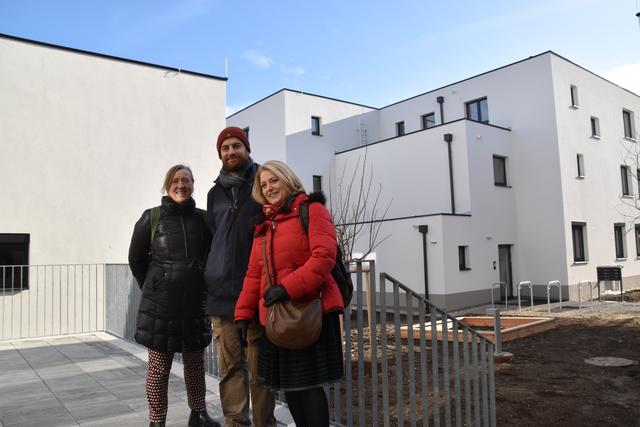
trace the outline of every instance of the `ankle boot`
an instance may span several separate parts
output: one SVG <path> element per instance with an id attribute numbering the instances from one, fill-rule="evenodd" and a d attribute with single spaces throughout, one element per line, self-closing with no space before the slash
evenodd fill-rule
<path id="1" fill-rule="evenodd" d="M 206 410 L 200 411 L 194 411 L 192 410 L 189 418 L 188 425 L 190 427 L 221 427 L 221 425 L 210 417 Z"/>
<path id="2" fill-rule="evenodd" d="M 150 422 L 149 425 L 149 427 L 165 427 L 165 422 Z"/>

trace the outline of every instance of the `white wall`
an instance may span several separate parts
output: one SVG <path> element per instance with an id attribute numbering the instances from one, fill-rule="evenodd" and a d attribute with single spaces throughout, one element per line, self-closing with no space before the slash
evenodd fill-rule
<path id="1" fill-rule="evenodd" d="M 1 233 L 27 233 L 31 235 L 30 264 L 126 262 L 129 242 L 134 223 L 145 208 L 159 204 L 164 173 L 175 163 L 186 163 L 192 167 L 195 175 L 195 197 L 200 207 L 205 207 L 207 191 L 220 166 L 215 147 L 216 133 L 224 126 L 225 84 L 223 80 L 170 71 L 159 67 L 147 66 L 8 39 L 0 38 L 0 146 L 0 177 L 5 184 L 0 191 L 3 206 L 0 212 Z"/>

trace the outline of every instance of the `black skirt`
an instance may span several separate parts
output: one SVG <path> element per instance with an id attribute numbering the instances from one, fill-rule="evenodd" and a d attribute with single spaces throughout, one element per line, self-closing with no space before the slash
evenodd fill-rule
<path id="1" fill-rule="evenodd" d="M 270 342 L 266 336 L 261 340 L 258 361 L 258 377 L 266 386 L 273 390 L 294 391 L 320 387 L 332 383 L 339 382 L 343 376 L 343 358 L 339 316 L 337 312 L 323 314 L 321 332 L 317 341 L 309 347 L 301 350 L 293 350 L 281 348 Z"/>

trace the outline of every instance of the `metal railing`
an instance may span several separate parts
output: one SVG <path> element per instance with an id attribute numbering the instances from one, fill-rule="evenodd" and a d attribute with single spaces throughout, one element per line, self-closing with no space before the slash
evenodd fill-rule
<path id="1" fill-rule="evenodd" d="M 22 265 L 0 266 L 0 340 L 14 339 L 104 331 L 104 287 L 105 281 L 103 264 L 59 264 L 57 265 Z"/>
<path id="2" fill-rule="evenodd" d="M 385 426 L 418 425 L 495 426 L 494 347 L 475 331 L 461 323 L 385 272 L 376 277 L 374 261 L 355 262 L 353 301 L 343 317 L 343 342 L 345 374 L 343 381 L 326 388 L 330 402 L 332 424 L 343 426 Z M 140 293 L 128 266 L 124 264 L 92 264 L 84 265 L 0 267 L 3 273 L 15 269 L 14 277 L 0 292 L 0 339 L 8 339 L 102 331 L 133 341 Z M 219 373 L 216 347 L 212 344 L 205 351 L 205 369 L 216 377 Z"/>

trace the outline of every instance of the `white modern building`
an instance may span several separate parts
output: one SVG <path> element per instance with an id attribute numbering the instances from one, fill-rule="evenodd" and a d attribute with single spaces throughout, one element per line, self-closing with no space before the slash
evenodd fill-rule
<path id="1" fill-rule="evenodd" d="M 640 284 L 640 223 L 635 205 L 640 195 L 636 154 L 640 97 L 550 51 L 380 108 L 376 108 L 286 89 L 277 92 L 228 117 L 226 123 L 248 129 L 255 160 L 279 159 L 288 162 L 299 174 L 308 190 L 321 188 L 333 195 L 334 211 L 340 188 L 364 164 L 375 194 L 380 187 L 379 213 L 372 221 L 380 225 L 380 237 L 389 236 L 374 251 L 378 271 L 385 271 L 420 293 L 428 292 L 430 301 L 450 309 L 488 302 L 492 283 L 506 282 L 509 295 L 515 295 L 518 282 L 532 281 L 536 297 L 546 298 L 547 282 L 557 280 L 563 285 L 563 294 L 574 293 L 580 280 L 596 281 L 596 266 L 621 265 L 625 289 Z M 356 245 L 356 253 L 368 247 L 366 231 Z"/>
<path id="2" fill-rule="evenodd" d="M 0 193 L 0 264 L 122 263 L 127 261 L 127 252 L 133 226 L 144 209 L 159 204 L 164 175 L 168 168 L 179 163 L 191 165 L 195 176 L 195 197 L 199 206 L 206 207 L 206 194 L 220 166 L 215 147 L 216 134 L 225 124 L 226 78 L 213 76 L 27 40 L 0 34 L 0 176 L 3 183 Z"/>

